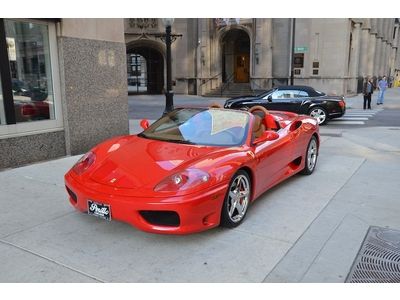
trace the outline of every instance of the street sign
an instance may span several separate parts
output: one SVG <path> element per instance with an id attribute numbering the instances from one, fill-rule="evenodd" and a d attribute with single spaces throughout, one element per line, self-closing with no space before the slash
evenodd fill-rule
<path id="1" fill-rule="evenodd" d="M 308 47 L 304 46 L 300 47 L 295 47 L 294 49 L 295 53 L 303 53 L 308 51 Z"/>

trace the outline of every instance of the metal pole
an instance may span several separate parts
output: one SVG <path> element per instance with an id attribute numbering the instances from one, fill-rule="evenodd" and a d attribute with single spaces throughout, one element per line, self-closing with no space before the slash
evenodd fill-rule
<path id="1" fill-rule="evenodd" d="M 137 93 L 139 93 L 139 89 L 138 76 L 138 56 L 139 55 L 135 54 L 135 65 L 136 81 Z"/>
<path id="2" fill-rule="evenodd" d="M 294 61 L 295 43 L 295 26 L 296 20 L 294 17 L 292 20 L 292 30 L 291 39 L 291 57 L 290 74 L 290 85 L 294 85 Z"/>
<path id="3" fill-rule="evenodd" d="M 167 79 L 167 89 L 165 94 L 166 96 L 166 104 L 165 108 L 164 115 L 173 110 L 174 109 L 173 104 L 173 98 L 172 81 L 171 76 L 172 78 L 171 55 L 171 26 L 169 25 L 170 26 L 166 26 L 166 34 L 165 39 L 166 47 Z"/>

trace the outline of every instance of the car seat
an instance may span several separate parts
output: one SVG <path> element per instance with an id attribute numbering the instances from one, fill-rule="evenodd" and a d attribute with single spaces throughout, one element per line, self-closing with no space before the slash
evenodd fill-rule
<path id="1" fill-rule="evenodd" d="M 253 128 L 253 134 L 254 138 L 257 138 L 261 137 L 266 130 L 265 125 L 264 125 L 261 117 L 255 114 L 254 113 Z"/>

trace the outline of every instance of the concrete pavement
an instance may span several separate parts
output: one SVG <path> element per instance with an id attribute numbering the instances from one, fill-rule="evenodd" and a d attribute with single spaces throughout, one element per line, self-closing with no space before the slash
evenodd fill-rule
<path id="1" fill-rule="evenodd" d="M 244 223 L 236 229 L 230 230 L 218 228 L 206 232 L 185 236 L 167 236 L 145 233 L 120 222 L 107 222 L 75 211 L 68 202 L 63 182 L 63 175 L 79 157 L 68 157 L 0 172 L 0 282 L 343 282 L 349 270 L 370 225 L 400 229 L 399 183 L 400 171 L 400 127 L 361 127 L 342 129 L 332 128 L 321 126 L 322 141 L 317 168 L 312 176 L 295 176 L 262 195 L 250 208 Z M 385 107 L 398 107 L 400 88 L 388 90 Z M 361 96 L 348 98 L 348 106 L 357 107 Z"/>

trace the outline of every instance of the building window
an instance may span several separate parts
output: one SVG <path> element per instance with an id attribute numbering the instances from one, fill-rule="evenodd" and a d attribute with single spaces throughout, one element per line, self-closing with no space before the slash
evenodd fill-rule
<path id="1" fill-rule="evenodd" d="M 42 120 L 54 119 L 54 101 L 49 42 L 47 25 L 9 20 L 5 20 L 5 28 L 10 69 L 11 75 L 13 100 L 16 122 L 22 122 Z"/>
<path id="2" fill-rule="evenodd" d="M 60 106 L 60 99 L 58 67 L 57 57 L 55 24 L 50 22 L 9 19 L 0 19 L 0 58 L 2 63 L 0 67 L 0 74 L 3 78 L 0 94 L 0 137 L 27 132 L 32 132 L 40 130 L 58 129 L 62 128 L 62 116 Z"/>

